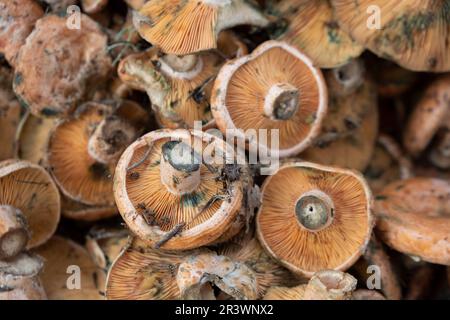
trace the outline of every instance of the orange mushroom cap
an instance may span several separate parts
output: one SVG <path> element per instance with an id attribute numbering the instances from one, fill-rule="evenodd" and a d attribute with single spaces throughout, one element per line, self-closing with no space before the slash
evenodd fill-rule
<path id="1" fill-rule="evenodd" d="M 228 62 L 221 69 L 214 84 L 211 101 L 213 115 L 219 128 L 224 133 L 231 128 L 233 136 L 258 144 L 258 148 L 265 150 L 275 149 L 272 139 L 272 130 L 278 130 L 279 136 L 279 156 L 283 157 L 295 155 L 305 149 L 319 133 L 321 124 L 327 110 L 327 90 L 320 70 L 313 66 L 311 60 L 295 48 L 283 42 L 273 41 L 267 41 L 254 50 L 251 54 Z M 262 142 L 252 135 L 253 130 L 268 129 L 267 143 Z"/>
<path id="2" fill-rule="evenodd" d="M 331 0 L 340 26 L 343 30 L 347 32 L 359 43 L 365 46 L 377 55 L 394 61 L 404 67 L 416 71 L 430 71 L 439 72 L 450 71 L 450 25 L 447 1 L 421 0 L 404 1 L 390 0 Z M 369 26 L 372 17 L 372 22 L 379 20 L 380 25 Z"/>
<path id="3" fill-rule="evenodd" d="M 358 174 L 349 170 L 323 166 L 305 162 L 287 162 L 281 166 L 277 172 L 265 180 L 262 189 L 262 204 L 259 210 L 256 220 L 258 238 L 269 254 L 293 272 L 300 275 L 311 277 L 315 272 L 324 269 L 346 270 L 363 254 L 369 240 L 373 225 L 373 220 L 371 212 L 372 200 L 371 193 L 364 179 Z"/>
<path id="4" fill-rule="evenodd" d="M 450 265 L 450 242 L 448 238 L 450 231 L 450 218 L 448 202 L 450 191 L 450 185 L 447 181 L 430 178 L 412 178 L 405 180 L 393 182 L 384 188 L 376 197 L 374 209 L 377 219 L 377 233 L 383 241 L 391 247 L 406 254 L 419 257 L 427 262 Z"/>

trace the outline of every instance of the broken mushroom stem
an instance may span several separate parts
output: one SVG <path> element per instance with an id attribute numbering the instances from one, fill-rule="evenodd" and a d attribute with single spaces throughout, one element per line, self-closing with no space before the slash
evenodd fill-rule
<path id="1" fill-rule="evenodd" d="M 20 253 L 24 249 L 28 242 L 30 236 L 26 219 L 22 212 L 18 209 L 9 205 L 0 205 L 0 259 L 8 259 L 13 257 Z"/>
<path id="2" fill-rule="evenodd" d="M 309 231 L 314 232 L 320 231 L 330 225 L 334 216 L 334 205 L 332 199 L 325 193 L 319 190 L 312 190 L 312 191 L 302 194 L 300 198 L 296 201 L 295 212 L 300 225 Z"/>
<path id="3" fill-rule="evenodd" d="M 274 120 L 287 120 L 291 118 L 297 111 L 299 106 L 299 100 L 300 94 L 298 88 L 288 83 L 279 83 L 272 85 L 267 94 L 264 101 L 264 114 L 268 117 Z"/>
<path id="4" fill-rule="evenodd" d="M 161 161 L 161 168 L 160 172 L 161 176 L 161 181 L 169 192 L 178 195 L 186 194 L 196 190 L 200 183 L 200 155 L 187 144 L 181 141 L 168 141 L 162 146 Z"/>
<path id="5" fill-rule="evenodd" d="M 102 120 L 97 126 L 89 139 L 88 146 L 88 152 L 91 157 L 97 161 L 104 164 L 111 163 L 117 159 L 128 144 L 130 144 L 136 134 L 135 128 L 123 120 L 116 116 L 109 116 Z"/>
<path id="6" fill-rule="evenodd" d="M 325 270 L 316 273 L 309 281 L 305 289 L 303 300 L 346 300 L 351 299 L 352 293 L 356 288 L 357 280 L 349 274 L 343 272 L 332 270 Z"/>

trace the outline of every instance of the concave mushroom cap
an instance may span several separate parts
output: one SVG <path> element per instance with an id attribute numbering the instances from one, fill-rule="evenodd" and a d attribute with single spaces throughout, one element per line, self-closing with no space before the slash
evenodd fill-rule
<path id="1" fill-rule="evenodd" d="M 93 14 L 97 13 L 101 11 L 107 6 L 108 2 L 108 0 L 81 0 L 81 3 L 83 11 L 89 14 Z"/>
<path id="2" fill-rule="evenodd" d="M 239 25 L 247 24 L 262 27 L 267 25 L 268 21 L 255 5 L 247 1 L 241 0 L 189 0 L 185 1 L 179 0 L 154 0 L 146 3 L 134 17 L 134 24 L 140 35 L 147 41 L 160 48 L 166 53 L 180 55 L 184 55 L 212 49 L 217 47 L 217 38 L 220 31 Z"/>
<path id="3" fill-rule="evenodd" d="M 0 30 L 0 53 L 4 55 L 6 59 L 11 66 L 15 67 L 18 52 L 28 36 L 32 31 L 37 20 L 45 14 L 37 2 L 33 0 L 18 0 L 14 1 L 8 0 L 0 0 L 0 22 L 2 26 Z"/>
<path id="4" fill-rule="evenodd" d="M 379 292 L 375 290 L 367 289 L 358 289 L 354 291 L 352 295 L 352 300 L 386 300 L 386 298 Z"/>
<path id="5" fill-rule="evenodd" d="M 129 55 L 121 61 L 118 67 L 118 73 L 122 81 L 133 88 L 147 93 L 152 103 L 152 107 L 163 125 L 170 128 L 186 127 L 193 128 L 195 121 L 201 121 L 202 125 L 211 124 L 212 116 L 209 103 L 213 81 L 223 61 L 217 54 L 210 52 L 179 57 L 172 55 L 164 55 L 155 47 L 146 51 Z"/>
<path id="6" fill-rule="evenodd" d="M 343 30 L 349 33 L 352 38 L 379 56 L 392 60 L 404 67 L 416 71 L 427 71 L 442 72 L 450 70 L 450 23 L 448 19 L 448 2 L 442 1 L 426 0 L 422 1 L 368 0 L 355 1 L 351 0 L 331 0 L 340 26 Z M 368 23 L 377 21 L 377 14 L 381 25 L 369 27 Z"/>
<path id="7" fill-rule="evenodd" d="M 396 250 L 410 255 L 419 257 L 426 261 L 439 264 L 450 265 L 450 242 L 448 238 L 450 231 L 450 211 L 449 207 L 450 185 L 447 181 L 430 178 L 413 178 L 394 182 L 384 188 L 376 197 L 374 209 L 377 219 L 377 233 L 384 242 Z"/>
<path id="8" fill-rule="evenodd" d="M 293 272 L 302 276 L 311 277 L 315 272 L 324 269 L 346 270 L 359 258 L 364 251 L 369 240 L 373 225 L 373 220 L 371 212 L 372 202 L 372 196 L 366 182 L 358 173 L 348 170 L 330 167 L 304 162 L 287 162 L 280 167 L 276 173 L 265 180 L 262 189 L 262 203 L 256 218 L 257 234 L 262 245 L 270 255 Z"/>
<path id="9" fill-rule="evenodd" d="M 82 105 L 78 108 L 73 116 L 59 122 L 53 130 L 49 139 L 47 149 L 48 166 L 54 178 L 62 193 L 70 199 L 87 205 L 98 206 L 114 206 L 114 196 L 112 192 L 113 176 L 118 157 L 123 149 L 140 134 L 148 118 L 146 111 L 134 102 L 120 101 L 104 102 L 89 102 Z"/>
<path id="10" fill-rule="evenodd" d="M 31 236 L 27 244 L 27 248 L 33 248 L 46 242 L 53 234 L 56 230 L 60 217 L 60 196 L 57 188 L 50 176 L 42 167 L 27 161 L 15 160 L 7 160 L 0 163 L 0 204 L 11 206 L 20 210 L 26 219 Z"/>
<path id="11" fill-rule="evenodd" d="M 450 129 L 448 124 L 450 115 L 448 108 L 450 101 L 450 75 L 440 77 L 430 84 L 428 88 L 424 92 L 422 97 L 416 105 L 406 125 L 403 137 L 403 143 L 407 151 L 414 156 L 418 156 L 429 145 L 433 138 L 437 133 L 439 129 Z"/>
<path id="12" fill-rule="evenodd" d="M 104 288 L 98 288 L 96 283 L 98 268 L 91 259 L 86 249 L 71 240 L 58 236 L 54 236 L 45 244 L 35 249 L 35 252 L 44 258 L 45 262 L 41 276 L 42 282 L 49 300 L 100 300 L 104 299 L 101 293 Z M 79 279 L 80 288 L 78 288 L 76 279 Z"/>
<path id="13" fill-rule="evenodd" d="M 274 9 L 276 15 L 281 17 L 286 25 L 278 39 L 285 41 L 295 46 L 309 56 L 316 66 L 322 68 L 334 68 L 340 66 L 357 57 L 363 52 L 364 47 L 358 44 L 345 32 L 339 27 L 330 4 L 327 0 L 309 1 L 311 0 L 282 0 L 275 5 Z"/>
<path id="14" fill-rule="evenodd" d="M 292 286 L 301 282 L 288 270 L 280 265 L 266 253 L 257 239 L 253 230 L 243 230 L 240 234 L 220 246 L 216 249 L 218 254 L 226 256 L 230 258 L 234 261 L 239 261 L 245 264 L 252 269 L 255 273 L 258 292 L 258 298 L 262 298 L 271 287 L 278 286 Z"/>
<path id="15" fill-rule="evenodd" d="M 47 15 L 37 21 L 35 29 L 26 40 L 19 53 L 15 69 L 13 87 L 16 94 L 21 103 L 27 106 L 34 115 L 42 117 L 63 117 L 71 113 L 79 103 L 88 99 L 109 75 L 111 68 L 111 60 L 106 51 L 107 43 L 107 37 L 100 28 L 98 24 L 85 15 L 81 13 L 81 29 L 70 29 L 66 26 L 67 18 L 54 15 Z"/>
<path id="16" fill-rule="evenodd" d="M 55 118 L 40 118 L 35 116 L 28 112 L 24 118 L 20 126 L 17 134 L 18 154 L 19 158 L 42 166 L 47 167 L 46 160 L 47 162 L 47 146 L 50 135 L 58 120 Z"/>
<path id="17" fill-rule="evenodd" d="M 0 66 L 0 136 L 2 139 L 2 145 L 0 149 L 0 161 L 17 157 L 17 150 L 16 135 L 21 122 L 25 114 L 24 110 L 16 99 L 12 89 L 12 77 L 11 70 L 5 67 Z"/>
<path id="18" fill-rule="evenodd" d="M 312 65 L 311 60 L 298 50 L 284 42 L 272 41 L 266 41 L 249 55 L 228 62 L 221 69 L 215 81 L 211 99 L 212 111 L 218 127 L 223 133 L 227 131 L 238 138 L 247 140 L 252 144 L 257 144 L 259 150 L 268 151 L 277 149 L 280 157 L 292 156 L 304 150 L 320 132 L 320 127 L 327 110 L 327 90 L 320 70 Z M 253 135 L 254 131 L 259 129 L 267 129 L 267 142 L 263 142 Z M 279 149 L 274 145 L 277 141 L 272 141 L 272 136 L 274 132 L 279 134 Z"/>
<path id="19" fill-rule="evenodd" d="M 11 260 L 4 261 L 0 260 L 0 300 L 46 300 L 47 298 L 46 293 L 43 288 L 39 275 L 43 266 L 43 261 L 39 256 L 29 253 L 24 252 L 19 254 Z"/>
<path id="20" fill-rule="evenodd" d="M 312 146 L 305 150 L 300 156 L 306 160 L 326 165 L 330 165 L 362 171 L 367 167 L 371 159 L 375 145 L 378 133 L 378 125 L 379 119 L 377 102 L 374 98 L 370 103 L 370 108 L 364 118 L 359 128 L 355 129 L 353 133 L 346 137 L 330 142 Z M 327 122 L 327 116 L 323 121 Z"/>
<path id="21" fill-rule="evenodd" d="M 66 196 L 62 195 L 61 210 L 61 214 L 66 218 L 75 220 L 86 221 L 95 221 L 107 218 L 114 216 L 118 214 L 118 208 L 114 205 L 88 205 L 72 200 Z"/>
<path id="22" fill-rule="evenodd" d="M 380 134 L 379 136 L 369 165 L 364 172 L 365 177 L 374 193 L 380 191 L 383 187 L 392 182 L 401 179 L 406 179 L 413 176 L 413 166 L 410 159 L 406 156 L 401 148 L 393 138 L 384 134 Z"/>
<path id="23" fill-rule="evenodd" d="M 227 231 L 239 215 L 247 180 L 238 175 L 231 179 L 217 179 L 228 168 L 234 165 L 224 164 L 223 156 L 230 160 L 230 147 L 221 138 L 199 131 L 161 129 L 151 132 L 138 139 L 125 150 L 117 165 L 114 182 L 114 194 L 119 211 L 132 232 L 150 245 L 169 250 L 184 250 L 211 244 Z M 238 154 L 237 166 L 245 167 L 246 163 Z M 206 156 L 211 156 L 214 152 L 216 156 L 205 162 Z M 178 150 L 180 155 L 191 155 L 178 157 Z"/>
<path id="24" fill-rule="evenodd" d="M 220 256 L 213 252 L 205 249 L 191 251 L 173 252 L 155 250 L 147 246 L 140 240 L 134 239 L 116 260 L 110 269 L 107 280 L 106 297 L 111 300 L 120 299 L 140 300 L 183 299 L 195 300 L 212 299 L 256 299 L 257 295 L 256 282 L 254 272 L 244 264 L 224 256 Z M 218 288 L 220 292 L 216 297 L 214 286 Z"/>

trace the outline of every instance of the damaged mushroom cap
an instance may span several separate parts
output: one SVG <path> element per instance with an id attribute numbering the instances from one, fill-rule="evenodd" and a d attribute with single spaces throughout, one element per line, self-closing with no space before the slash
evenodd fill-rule
<path id="1" fill-rule="evenodd" d="M 324 0 L 313 1 L 307 0 L 293 1 L 295 0 L 282 0 L 274 6 L 275 14 L 280 16 L 283 21 L 286 25 L 278 39 L 285 41 L 295 46 L 305 53 L 314 63 L 317 67 L 324 68 L 334 68 L 340 66 L 357 57 L 363 52 L 364 47 L 358 44 L 345 32 L 340 28 L 333 13 L 332 7 L 328 1 Z"/>
<path id="2" fill-rule="evenodd" d="M 358 289 L 353 292 L 352 296 L 352 300 L 386 300 L 386 299 L 381 293 L 376 290 L 368 289 Z"/>
<path id="3" fill-rule="evenodd" d="M 417 156 L 429 146 L 435 136 L 441 131 L 444 139 L 438 142 L 437 146 L 433 146 L 436 150 L 441 152 L 443 156 L 449 157 L 447 148 L 445 148 L 448 143 L 445 138 L 450 130 L 449 122 L 450 112 L 447 110 L 450 103 L 450 75 L 440 77 L 436 80 L 427 88 L 422 97 L 417 104 L 408 121 L 403 136 L 403 143 L 407 151 L 413 156 Z"/>
<path id="4" fill-rule="evenodd" d="M 97 280 L 99 269 L 91 259 L 88 253 L 83 247 L 68 239 L 58 236 L 54 236 L 45 244 L 35 249 L 35 252 L 44 258 L 45 262 L 41 277 L 42 282 L 49 300 L 100 300 L 104 299 L 102 293 L 105 288 L 98 288 L 97 284 Z"/>
<path id="5" fill-rule="evenodd" d="M 147 118 L 147 112 L 134 102 L 122 101 L 105 101 L 101 103 L 95 102 L 85 103 L 78 108 L 73 116 L 58 123 L 51 134 L 48 145 L 48 165 L 53 176 L 62 193 L 68 198 L 81 203 L 94 206 L 114 206 L 114 198 L 112 191 L 113 176 L 117 160 L 123 150 L 130 143 L 140 134 L 146 123 Z"/>
<path id="6" fill-rule="evenodd" d="M 161 54 L 157 48 L 152 48 L 144 52 L 130 55 L 121 61 L 118 68 L 118 74 L 123 82 L 135 89 L 146 91 L 152 103 L 152 107 L 155 111 L 158 118 L 162 124 L 170 128 L 185 127 L 193 128 L 195 121 L 201 121 L 202 125 L 211 124 L 212 116 L 209 103 L 213 81 L 221 65 L 222 59 L 216 54 L 211 52 L 194 55 L 178 56 Z"/>
<path id="7" fill-rule="evenodd" d="M 379 120 L 378 111 L 379 110 L 375 99 L 370 108 L 362 121 L 361 125 L 353 133 L 346 137 L 330 142 L 312 146 L 305 150 L 301 155 L 302 159 L 326 165 L 330 165 L 362 171 L 367 167 L 370 162 L 375 146 L 378 133 L 378 124 Z M 326 122 L 328 118 L 326 117 L 323 122 Z"/>
<path id="8" fill-rule="evenodd" d="M 259 150 L 278 150 L 280 157 L 292 156 L 304 150 L 320 132 L 320 127 L 327 110 L 327 90 L 320 70 L 312 65 L 310 59 L 293 47 L 283 42 L 273 41 L 266 41 L 249 55 L 228 62 L 221 69 L 214 84 L 211 102 L 213 115 L 219 128 L 223 133 L 232 128 L 232 134 L 239 139 L 244 139 L 249 142 L 250 147 L 257 145 Z M 265 135 L 267 142 L 260 139 L 252 133 L 259 129 L 265 129 L 269 132 Z M 272 142 L 273 133 L 279 133 L 279 138 Z M 279 140 L 279 147 L 274 144 Z"/>
<path id="9" fill-rule="evenodd" d="M 50 176 L 43 168 L 37 165 L 26 161 L 16 160 L 8 160 L 0 163 L 0 205 L 5 206 L 10 206 L 19 210 L 24 215 L 30 234 L 30 238 L 26 247 L 33 248 L 46 242 L 53 234 L 56 230 L 60 217 L 60 196 L 57 188 Z"/>
<path id="10" fill-rule="evenodd" d="M 237 58 L 241 57 L 248 54 L 248 47 L 233 31 L 229 30 L 224 31 L 220 32 L 217 42 L 217 47 L 218 51 L 228 59 Z"/>
<path id="11" fill-rule="evenodd" d="M 356 289 L 357 280 L 349 274 L 340 271 L 332 270 L 321 270 L 314 274 L 307 284 L 305 284 L 290 288 L 284 287 L 274 287 L 270 289 L 264 298 L 264 300 L 351 300 L 353 291 Z"/>
<path id="12" fill-rule="evenodd" d="M 3 54 L 10 65 L 15 67 L 18 52 L 28 36 L 32 31 L 37 20 L 45 14 L 37 2 L 33 0 L 18 0 L 14 1 L 8 0 L 0 0 L 0 22 L 2 27 L 0 30 L 0 54 Z"/>
<path id="13" fill-rule="evenodd" d="M 361 60 L 353 60 L 341 67 L 330 70 L 325 73 L 325 77 L 328 88 L 329 98 L 328 112 L 323 121 L 320 134 L 315 140 L 315 145 L 322 145 L 350 135 L 355 133 L 356 130 L 362 126 L 364 120 L 377 103 L 377 97 L 375 93 L 375 88 L 373 83 L 365 78 L 364 73 L 364 66 Z"/>
<path id="14" fill-rule="evenodd" d="M 13 88 L 20 102 L 29 108 L 34 115 L 42 117 L 61 117 L 66 116 L 72 112 L 80 102 L 87 100 L 93 95 L 98 87 L 103 84 L 110 74 L 111 66 L 111 60 L 106 51 L 107 43 L 107 37 L 100 28 L 98 24 L 85 15 L 81 14 L 81 29 L 70 29 L 66 26 L 67 18 L 54 15 L 47 15 L 38 21 L 34 30 L 20 50 L 17 60 L 14 77 Z"/>
<path id="15" fill-rule="evenodd" d="M 5 67 L 0 66 L 0 136 L 3 143 L 0 149 L 0 161 L 17 157 L 17 150 L 16 135 L 25 114 L 25 110 L 20 105 L 16 99 L 11 87 L 12 81 L 12 77 L 11 70 Z"/>
<path id="16" fill-rule="evenodd" d="M 39 256 L 29 253 L 24 252 L 19 254 L 11 260 L 0 260 L 0 300 L 46 300 L 47 296 L 39 276 L 43 266 L 43 261 Z"/>
<path id="17" fill-rule="evenodd" d="M 153 0 L 147 2 L 134 17 L 134 24 L 140 35 L 147 41 L 160 48 L 164 53 L 179 55 L 185 55 L 216 48 L 218 35 L 222 30 L 245 24 L 263 27 L 267 25 L 268 21 L 254 4 L 243 0 L 189 0 L 185 1 L 179 0 Z"/>
<path id="18" fill-rule="evenodd" d="M 258 237 L 262 245 L 270 255 L 293 272 L 302 276 L 310 277 L 316 272 L 324 269 L 345 270 L 351 266 L 363 253 L 369 240 L 373 225 L 373 218 L 371 213 L 372 197 L 368 186 L 364 179 L 357 173 L 349 170 L 324 166 L 305 162 L 287 162 L 280 167 L 276 173 L 265 180 L 262 189 L 262 203 L 256 219 Z"/>
<path id="19" fill-rule="evenodd" d="M 47 146 L 50 135 L 58 120 L 55 118 L 40 118 L 35 116 L 28 112 L 22 121 L 17 134 L 18 154 L 19 158 L 42 166 L 47 168 L 46 160 Z"/>
<path id="20" fill-rule="evenodd" d="M 418 1 L 374 0 L 362 0 L 358 1 L 348 0 L 331 0 L 340 27 L 359 43 L 363 45 L 379 56 L 394 61 L 405 68 L 417 71 L 430 71 L 439 72 L 450 71 L 450 22 L 448 18 L 448 1 L 436 1 L 432 0 Z"/>
<path id="21" fill-rule="evenodd" d="M 145 300 L 176 299 L 202 300 L 207 299 L 257 299 L 256 281 L 254 272 L 243 263 L 234 261 L 227 257 L 218 255 L 211 251 L 205 249 L 179 252 L 171 252 L 155 250 L 147 246 L 140 240 L 134 239 L 116 260 L 110 269 L 107 280 L 106 297 L 111 300 L 120 299 Z M 218 295 L 214 287 L 219 289 Z"/>
<path id="22" fill-rule="evenodd" d="M 449 206 L 450 190 L 450 185 L 447 181 L 431 178 L 413 178 L 394 182 L 385 187 L 375 198 L 374 212 L 377 218 L 377 233 L 383 242 L 396 250 L 406 254 L 419 257 L 426 261 L 439 264 L 450 265 L 450 242 L 448 238 L 450 231 L 450 210 Z"/>
<path id="23" fill-rule="evenodd" d="M 364 173 L 373 193 L 380 191 L 383 187 L 392 182 L 401 179 L 407 179 L 413 176 L 413 166 L 410 159 L 405 155 L 396 141 L 391 137 L 381 133 L 379 136 L 370 162 Z"/>
<path id="24" fill-rule="evenodd" d="M 114 216 L 118 214 L 118 208 L 114 205 L 87 205 L 73 200 L 63 195 L 62 194 L 61 201 L 61 214 L 66 218 L 75 220 L 86 221 L 96 221 L 102 219 L 108 218 Z"/>
<path id="25" fill-rule="evenodd" d="M 246 166 L 245 160 L 238 155 L 235 164 L 229 164 L 224 162 L 231 160 L 230 147 L 220 138 L 200 131 L 170 130 L 154 130 L 140 138 L 128 147 L 121 156 L 115 172 L 114 192 L 117 206 L 128 227 L 139 237 L 152 246 L 170 250 L 181 250 L 194 248 L 213 243 L 231 227 L 240 212 L 248 180 L 240 174 L 241 168 Z"/>
<path id="26" fill-rule="evenodd" d="M 83 11 L 89 14 L 92 14 L 97 13 L 101 11 L 107 6 L 108 2 L 108 0 L 81 0 L 81 3 Z"/>

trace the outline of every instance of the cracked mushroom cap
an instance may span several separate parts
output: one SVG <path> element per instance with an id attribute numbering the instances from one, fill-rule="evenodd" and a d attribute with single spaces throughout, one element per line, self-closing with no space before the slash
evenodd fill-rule
<path id="1" fill-rule="evenodd" d="M 80 102 L 88 100 L 109 75 L 111 67 L 111 60 L 106 51 L 107 43 L 107 37 L 100 28 L 98 24 L 85 15 L 81 15 L 81 29 L 70 29 L 66 27 L 67 18 L 50 14 L 38 20 L 35 28 L 20 51 L 16 63 L 13 86 L 16 95 L 23 105 L 27 106 L 34 115 L 41 117 L 63 117 L 68 115 L 78 106 Z"/>
<path id="2" fill-rule="evenodd" d="M 276 173 L 265 180 L 262 189 L 262 204 L 256 217 L 257 234 L 262 245 L 270 255 L 293 272 L 302 276 L 311 277 L 315 272 L 324 269 L 347 270 L 363 253 L 369 240 L 373 225 L 373 220 L 371 212 L 372 200 L 371 193 L 363 177 L 353 171 L 303 162 L 287 162 L 280 167 Z"/>
<path id="3" fill-rule="evenodd" d="M 123 218 L 133 233 L 152 246 L 170 250 L 182 250 L 194 248 L 213 243 L 231 228 L 239 215 L 248 181 L 243 173 L 246 167 L 245 159 L 237 157 L 237 165 L 224 163 L 225 156 L 228 163 L 231 158 L 230 147 L 220 138 L 203 132 L 180 129 L 176 130 L 157 130 L 144 135 L 128 147 L 121 156 L 115 172 L 114 192 L 117 206 Z"/>
<path id="4" fill-rule="evenodd" d="M 377 233 L 381 240 L 396 250 L 409 255 L 415 256 L 432 263 L 450 265 L 450 242 L 449 238 L 450 230 L 450 211 L 449 207 L 450 185 L 447 181 L 433 178 L 412 178 L 405 180 L 393 182 L 387 186 L 376 196 L 374 210 L 377 220 Z"/>
<path id="5" fill-rule="evenodd" d="M 57 188 L 50 176 L 43 168 L 37 165 L 26 161 L 16 160 L 7 160 L 0 163 L 0 205 L 3 207 L 15 208 L 11 212 L 19 212 L 24 218 L 26 226 L 30 234 L 30 238 L 26 246 L 27 249 L 33 248 L 46 242 L 53 234 L 56 230 L 60 217 L 60 196 Z"/>
<path id="6" fill-rule="evenodd" d="M 25 44 L 25 40 L 32 31 L 37 20 L 42 17 L 44 13 L 40 5 L 35 0 L 0 0 L 0 25 L 2 26 L 0 30 L 0 53 L 4 55 L 6 59 L 11 66 L 15 67 L 18 53 L 20 48 Z"/>
<path id="7" fill-rule="evenodd" d="M 354 129 L 353 133 L 337 140 L 320 144 L 314 145 L 305 150 L 301 155 L 302 159 L 326 165 L 336 166 L 361 171 L 365 170 L 371 160 L 375 146 L 378 133 L 378 125 L 379 121 L 378 108 L 376 96 L 371 95 L 371 100 L 366 102 L 370 106 L 359 127 Z M 333 109 L 333 98 L 331 98 L 330 109 Z M 323 121 L 324 124 L 328 120 L 328 115 Z M 351 102 L 347 100 L 348 104 Z"/>
<path id="8" fill-rule="evenodd" d="M 0 136 L 2 140 L 2 145 L 0 149 L 0 161 L 17 157 L 17 149 L 18 147 L 16 139 L 16 135 L 26 112 L 20 105 L 16 99 L 11 87 L 12 79 L 11 70 L 8 68 L 0 66 Z"/>
<path id="9" fill-rule="evenodd" d="M 221 69 L 215 81 L 211 101 L 213 115 L 220 130 L 224 133 L 228 130 L 239 139 L 244 139 L 262 150 L 278 150 L 280 157 L 292 156 L 300 152 L 310 145 L 313 139 L 319 134 L 322 121 L 327 111 L 327 89 L 320 70 L 314 66 L 309 58 L 295 48 L 283 42 L 273 41 L 266 41 L 249 55 L 228 62 Z M 260 141 L 252 134 L 259 129 L 268 129 L 267 141 Z M 277 141 L 271 141 L 274 133 L 279 133 L 279 149 L 274 145 Z"/>
<path id="10" fill-rule="evenodd" d="M 245 24 L 263 27 L 267 25 L 268 21 L 254 4 L 248 1 L 242 0 L 153 0 L 147 2 L 134 16 L 134 24 L 140 35 L 146 40 L 166 53 L 178 55 L 185 55 L 216 48 L 218 35 L 222 30 Z"/>
<path id="11" fill-rule="evenodd" d="M 364 47 L 358 44 L 345 32 L 339 27 L 330 4 L 327 0 L 309 1 L 311 0 L 282 0 L 275 5 L 274 9 L 277 16 L 279 15 L 286 25 L 278 39 L 290 43 L 298 48 L 311 58 L 315 65 L 320 68 L 334 68 L 340 66 L 357 57 L 363 52 Z"/>
<path id="12" fill-rule="evenodd" d="M 211 125 L 212 117 L 209 103 L 213 81 L 223 61 L 217 54 L 210 52 L 193 55 L 179 56 L 162 54 L 157 48 L 154 47 L 144 52 L 130 55 L 121 61 L 118 68 L 118 74 L 123 82 L 135 89 L 145 91 L 149 97 L 158 119 L 163 126 L 171 128 L 185 127 L 194 128 L 194 121 L 201 121 L 202 125 Z"/>
<path id="13" fill-rule="evenodd" d="M 450 115 L 448 108 L 450 101 L 450 76 L 446 75 L 438 78 L 427 88 L 411 114 L 406 126 L 403 137 L 403 143 L 407 151 L 413 156 L 417 156 L 427 148 L 435 136 L 438 144 L 433 147 L 442 152 L 441 156 L 449 157 L 448 153 L 445 149 L 448 143 L 446 140 L 450 126 L 448 125 Z M 442 130 L 442 138 L 438 137 L 441 132 Z"/>
<path id="14" fill-rule="evenodd" d="M 48 165 L 53 176 L 62 193 L 70 199 L 90 206 L 114 206 L 114 197 L 112 193 L 113 175 L 118 158 L 123 150 L 138 136 L 146 123 L 148 113 L 136 103 L 127 101 L 113 102 L 106 101 L 101 103 L 95 102 L 89 102 L 80 106 L 72 117 L 63 120 L 58 123 L 51 134 L 47 148 Z"/>
<path id="15" fill-rule="evenodd" d="M 383 187 L 392 182 L 401 179 L 406 179 L 413 176 L 413 166 L 411 161 L 404 153 L 402 149 L 396 141 L 391 137 L 384 134 L 380 134 L 377 140 L 377 143 L 373 152 L 372 158 L 368 166 L 364 172 L 364 175 L 370 186 L 373 193 L 380 191 Z"/>
<path id="16" fill-rule="evenodd" d="M 98 268 L 91 259 L 86 249 L 71 240 L 58 236 L 54 236 L 45 244 L 35 249 L 36 253 L 43 257 L 45 262 L 41 277 L 44 288 L 49 300 L 104 300 L 102 293 L 104 289 L 97 286 Z"/>
<path id="17" fill-rule="evenodd" d="M 39 256 L 29 253 L 24 252 L 9 260 L 0 260 L 0 300 L 47 300 L 47 296 L 39 276 L 43 266 L 43 261 Z"/>
<path id="18" fill-rule="evenodd" d="M 110 269 L 107 280 L 106 297 L 110 300 L 124 299 L 135 300 L 188 299 L 186 300 L 237 299 L 253 300 L 257 298 L 256 280 L 254 272 L 244 264 L 219 255 L 206 249 L 180 252 L 170 252 L 155 250 L 145 245 L 142 241 L 135 239 L 124 250 L 114 263 Z"/>
<path id="19" fill-rule="evenodd" d="M 363 45 L 379 56 L 394 61 L 405 68 L 417 71 L 430 71 L 439 72 L 450 71 L 450 32 L 449 5 L 447 1 L 422 0 L 405 1 L 387 0 L 363 0 L 359 1 L 349 0 L 331 0 L 340 27 L 359 43 Z M 380 26 L 372 25 L 369 29 L 369 24 L 376 22 L 378 13 Z"/>

